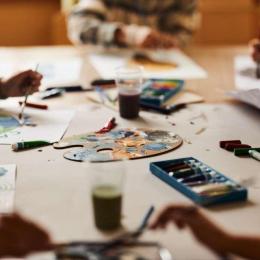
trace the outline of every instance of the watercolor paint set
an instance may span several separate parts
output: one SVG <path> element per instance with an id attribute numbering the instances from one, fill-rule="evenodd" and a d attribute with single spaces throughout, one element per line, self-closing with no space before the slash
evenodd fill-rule
<path id="1" fill-rule="evenodd" d="M 247 189 L 214 169 L 193 157 L 176 159 L 164 161 L 154 162 L 150 164 L 150 171 L 157 177 L 185 195 L 198 204 L 206 206 L 229 202 L 239 201 L 243 201 L 247 199 Z"/>
<path id="2" fill-rule="evenodd" d="M 180 80 L 172 80 L 156 79 L 152 79 L 147 81 L 146 81 L 143 86 L 141 95 L 140 100 L 141 104 L 148 104 L 158 106 L 162 106 L 164 102 L 165 102 L 183 89 L 184 81 Z"/>

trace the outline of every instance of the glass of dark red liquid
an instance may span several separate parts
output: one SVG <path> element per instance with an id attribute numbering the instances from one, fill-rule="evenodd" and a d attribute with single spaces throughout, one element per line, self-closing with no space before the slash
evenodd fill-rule
<path id="1" fill-rule="evenodd" d="M 120 67 L 116 69 L 116 82 L 118 89 L 119 110 L 121 118 L 132 119 L 139 117 L 140 103 L 140 97 L 141 89 L 143 82 L 143 68 L 138 66 L 134 67 L 126 66 L 124 67 Z"/>

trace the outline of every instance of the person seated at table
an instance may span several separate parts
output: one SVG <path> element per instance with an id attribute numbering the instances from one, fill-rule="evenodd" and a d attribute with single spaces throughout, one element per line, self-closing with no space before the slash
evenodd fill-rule
<path id="1" fill-rule="evenodd" d="M 140 0 L 136 1 L 130 0 L 123 0 L 119 1 L 113 0 L 80 0 L 68 17 L 68 32 L 70 40 L 75 44 L 93 44 L 97 45 L 110 46 L 148 48 L 170 48 L 187 43 L 200 23 L 200 15 L 198 11 L 198 5 L 197 0 Z"/>
<path id="2" fill-rule="evenodd" d="M 253 60 L 257 63 L 260 63 L 260 39 L 254 39 L 251 44 L 252 46 L 252 56 Z"/>
<path id="3" fill-rule="evenodd" d="M 10 78 L 5 81 L 0 80 L 0 99 L 5 99 L 9 97 L 14 97 L 23 96 L 27 94 L 31 94 L 38 91 L 39 87 L 41 83 L 42 75 L 37 72 L 31 70 L 27 70 L 20 73 Z"/>
<path id="4" fill-rule="evenodd" d="M 169 205 L 162 209 L 158 214 L 158 215 L 150 225 L 150 228 L 154 230 L 160 228 L 165 229 L 169 223 L 173 223 L 180 229 L 187 227 L 190 229 L 193 234 L 198 240 L 200 242 L 220 256 L 224 257 L 230 255 L 235 255 L 243 257 L 249 259 L 260 259 L 260 235 L 258 236 L 235 235 L 224 230 L 217 225 L 211 220 L 198 208 L 194 206 L 178 205 Z"/>
<path id="5" fill-rule="evenodd" d="M 28 220 L 17 214 L 13 214 L 11 215 L 0 215 L 0 258 L 7 257 L 23 257 L 31 253 L 42 251 L 51 250 L 52 248 L 52 243 L 48 234 L 45 230 L 33 222 Z"/>

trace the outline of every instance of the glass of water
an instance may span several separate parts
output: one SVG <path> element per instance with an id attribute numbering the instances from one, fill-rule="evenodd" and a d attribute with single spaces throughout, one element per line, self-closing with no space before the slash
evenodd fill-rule
<path id="1" fill-rule="evenodd" d="M 138 66 L 135 67 L 126 66 L 120 67 L 116 69 L 116 83 L 118 88 L 119 108 L 121 118 L 132 119 L 137 118 L 139 114 L 140 104 L 140 99 L 141 87 L 143 83 L 143 68 Z"/>
<path id="2" fill-rule="evenodd" d="M 90 161 L 86 162 L 87 174 L 89 178 L 91 187 L 91 196 L 93 208 L 95 224 L 97 228 L 104 231 L 118 229 L 121 225 L 122 206 L 123 196 L 123 187 L 125 175 L 125 160 L 117 160 L 119 161 L 103 162 L 94 162 Z"/>

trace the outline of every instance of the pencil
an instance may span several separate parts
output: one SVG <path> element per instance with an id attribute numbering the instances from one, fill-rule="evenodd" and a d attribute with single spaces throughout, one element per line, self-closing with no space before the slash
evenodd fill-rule
<path id="1" fill-rule="evenodd" d="M 48 108 L 48 106 L 43 104 L 30 103 L 28 102 L 24 105 L 27 107 L 35 108 L 38 109 L 47 110 Z M 23 105 L 24 103 L 20 101 L 19 100 L 19 105 Z"/>

